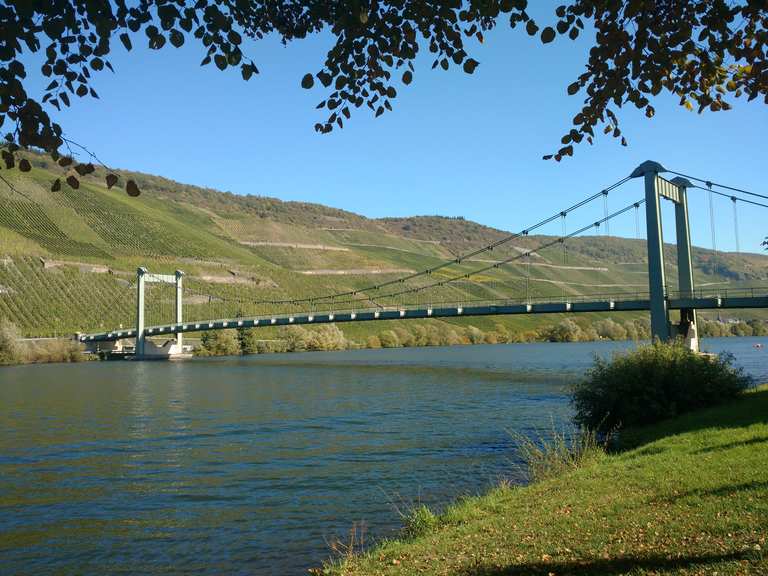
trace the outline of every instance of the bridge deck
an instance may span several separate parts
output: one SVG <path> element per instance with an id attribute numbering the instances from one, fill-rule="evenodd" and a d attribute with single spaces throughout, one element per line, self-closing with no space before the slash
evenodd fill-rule
<path id="1" fill-rule="evenodd" d="M 598 312 L 642 311 L 650 309 L 650 298 L 633 298 L 630 294 L 603 299 L 526 303 L 503 301 L 496 302 L 441 304 L 433 307 L 421 305 L 396 308 L 290 313 L 284 313 L 266 316 L 189 322 L 145 327 L 145 336 L 173 335 L 181 333 L 233 328 L 242 328 L 386 320 L 399 320 L 425 318 L 471 317 L 476 316 Z M 768 308 L 768 289 L 761 289 L 758 295 L 755 289 L 748 289 L 738 294 L 710 295 L 689 294 L 667 299 L 669 309 L 691 308 L 700 310 L 719 309 Z M 115 331 L 78 335 L 81 342 L 106 342 L 135 337 L 135 330 L 116 330 Z"/>

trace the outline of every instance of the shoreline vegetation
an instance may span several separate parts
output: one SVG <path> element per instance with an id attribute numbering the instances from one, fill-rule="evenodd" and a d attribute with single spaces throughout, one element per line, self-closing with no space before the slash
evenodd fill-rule
<path id="1" fill-rule="evenodd" d="M 24 340 L 20 338 L 19 332 L 15 325 L 5 320 L 0 320 L 0 366 L 7 365 L 13 365 L 43 363 L 61 363 L 80 362 L 90 359 L 84 353 L 81 345 L 72 339 L 57 338 L 30 340 Z"/>
<path id="2" fill-rule="evenodd" d="M 646 341 L 650 339 L 650 325 L 648 319 L 640 318 L 617 321 L 609 317 L 595 321 L 584 318 L 567 318 L 534 330 L 520 331 L 511 330 L 501 323 L 496 323 L 491 330 L 483 330 L 472 325 L 465 326 L 443 323 L 408 323 L 355 339 L 349 336 L 334 323 L 317 327 L 288 326 L 277 329 L 272 339 L 262 339 L 263 329 L 229 329 L 202 333 L 194 352 L 197 357 L 321 351 L 515 343 L 554 342 L 627 341 Z M 95 355 L 86 353 L 80 344 L 68 338 L 23 339 L 17 326 L 7 320 L 0 320 L 0 366 L 37 363 L 76 362 L 100 359 Z M 759 319 L 725 322 L 700 320 L 701 337 L 768 336 L 768 321 Z"/>
<path id="3" fill-rule="evenodd" d="M 593 417 L 610 402 L 630 424 L 609 441 L 604 434 L 585 430 L 571 437 L 555 434 L 544 442 L 519 438 L 520 453 L 528 468 L 529 484 L 520 487 L 504 482 L 481 495 L 461 498 L 438 514 L 423 505 L 404 515 L 401 533 L 363 550 L 354 540 L 334 547 L 335 557 L 310 573 L 340 576 L 397 575 L 529 576 L 708 575 L 753 575 L 768 573 L 768 481 L 768 385 L 757 387 L 724 357 L 715 361 L 686 351 L 682 346 L 655 344 L 615 356 L 614 361 L 595 366 L 575 389 L 576 423 L 594 423 Z M 604 383 L 624 377 L 629 369 L 639 376 L 613 395 L 605 391 Z M 699 394 L 692 379 L 670 390 L 670 382 L 680 382 L 679 374 L 692 370 L 705 393 Z M 643 390 L 636 384 L 654 372 L 671 374 Z M 616 429 L 614 420 L 601 419 L 601 429 Z M 647 402 L 643 411 L 632 410 L 643 396 Z"/>
<path id="4" fill-rule="evenodd" d="M 537 330 L 511 331 L 500 322 L 491 330 L 484 331 L 472 325 L 462 326 L 446 324 L 413 324 L 386 329 L 359 340 L 350 339 L 335 323 L 307 329 L 302 326 L 289 326 L 278 329 L 275 339 L 268 340 L 260 339 L 260 329 L 235 329 L 204 332 L 195 353 L 200 356 L 237 355 L 296 352 L 464 345 L 539 342 L 582 342 L 608 340 L 616 341 L 637 340 L 650 340 L 650 322 L 646 319 L 629 319 L 622 322 L 607 318 L 593 322 L 587 320 L 566 318 L 555 324 L 545 326 Z M 747 321 L 725 322 L 700 321 L 701 337 L 754 336 L 768 336 L 768 321 L 752 319 Z"/>

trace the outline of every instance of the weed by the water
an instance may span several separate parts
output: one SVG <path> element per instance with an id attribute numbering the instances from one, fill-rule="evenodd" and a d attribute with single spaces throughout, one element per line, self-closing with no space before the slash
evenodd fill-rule
<path id="1" fill-rule="evenodd" d="M 546 436 L 541 435 L 537 438 L 531 438 L 518 433 L 513 435 L 517 443 L 520 456 L 524 464 L 526 476 L 531 483 L 538 482 L 561 475 L 566 472 L 594 462 L 598 460 L 606 454 L 605 447 L 608 441 L 608 436 L 600 437 L 596 432 L 585 429 L 576 430 L 570 433 L 565 430 L 558 430 L 553 426 L 552 431 Z"/>

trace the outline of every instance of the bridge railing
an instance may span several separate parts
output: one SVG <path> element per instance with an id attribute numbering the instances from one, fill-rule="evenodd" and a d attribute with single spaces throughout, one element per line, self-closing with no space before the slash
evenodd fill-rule
<path id="1" fill-rule="evenodd" d="M 348 301 L 339 303 L 329 302 L 320 302 L 311 307 L 303 306 L 284 306 L 273 310 L 268 313 L 261 313 L 251 316 L 242 316 L 249 318 L 268 319 L 274 316 L 316 314 L 339 314 L 428 309 L 506 306 L 590 302 L 644 301 L 649 299 L 649 293 L 645 291 L 609 293 L 598 293 L 579 295 L 557 295 L 516 298 L 503 297 L 499 298 L 424 299 L 418 302 L 406 302 L 381 304 L 376 302 L 376 298 L 358 300 L 353 303 Z"/>
<path id="2" fill-rule="evenodd" d="M 667 299 L 695 299 L 718 298 L 740 298 L 744 297 L 755 298 L 768 296 L 768 288 L 764 287 L 744 287 L 736 288 L 732 287 L 728 288 L 718 287 L 707 287 L 705 288 L 697 288 L 691 291 L 674 291 L 668 292 Z"/>
<path id="3" fill-rule="evenodd" d="M 499 298 L 427 299 L 417 302 L 410 302 L 379 304 L 374 298 L 342 303 L 326 302 L 318 302 L 313 307 L 301 306 L 284 306 L 269 312 L 246 317 L 266 319 L 276 316 L 288 315 L 365 313 L 369 312 L 425 309 L 505 306 L 589 302 L 611 302 L 646 301 L 650 299 L 650 293 L 646 291 L 626 291 L 624 292 L 596 293 L 576 295 L 555 295 L 513 298 L 505 297 Z M 732 298 L 743 297 L 761 297 L 768 296 L 768 288 L 763 287 L 730 288 L 715 287 L 696 289 L 692 291 L 667 291 L 667 300 L 682 299 Z"/>

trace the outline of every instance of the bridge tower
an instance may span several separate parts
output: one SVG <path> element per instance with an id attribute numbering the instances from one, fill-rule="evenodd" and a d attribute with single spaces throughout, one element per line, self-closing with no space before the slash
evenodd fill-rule
<path id="1" fill-rule="evenodd" d="M 667 289 L 663 248 L 663 230 L 661 208 L 661 199 L 666 198 L 674 203 L 675 211 L 678 276 L 678 284 L 681 298 L 693 300 L 694 284 L 692 269 L 690 235 L 687 200 L 687 191 L 692 185 L 687 179 L 678 177 L 670 181 L 658 175 L 666 170 L 662 165 L 653 161 L 646 161 L 636 168 L 630 176 L 634 178 L 643 177 L 645 182 L 645 196 L 647 231 L 648 268 L 651 318 L 651 328 L 653 337 L 666 341 L 679 336 L 683 337 L 687 346 L 696 352 L 699 348 L 695 308 L 681 308 L 679 324 L 673 326 L 670 322 L 668 303 L 669 294 Z"/>
<path id="2" fill-rule="evenodd" d="M 184 274 L 181 270 L 176 270 L 174 275 L 149 274 L 146 268 L 140 266 L 137 270 L 137 301 L 135 357 L 140 358 L 146 356 L 145 315 L 145 286 L 146 282 L 153 283 L 175 284 L 175 324 L 182 324 L 182 311 L 183 289 L 182 281 Z M 182 349 L 183 339 L 182 333 L 176 333 L 176 344 L 180 353 Z"/>

